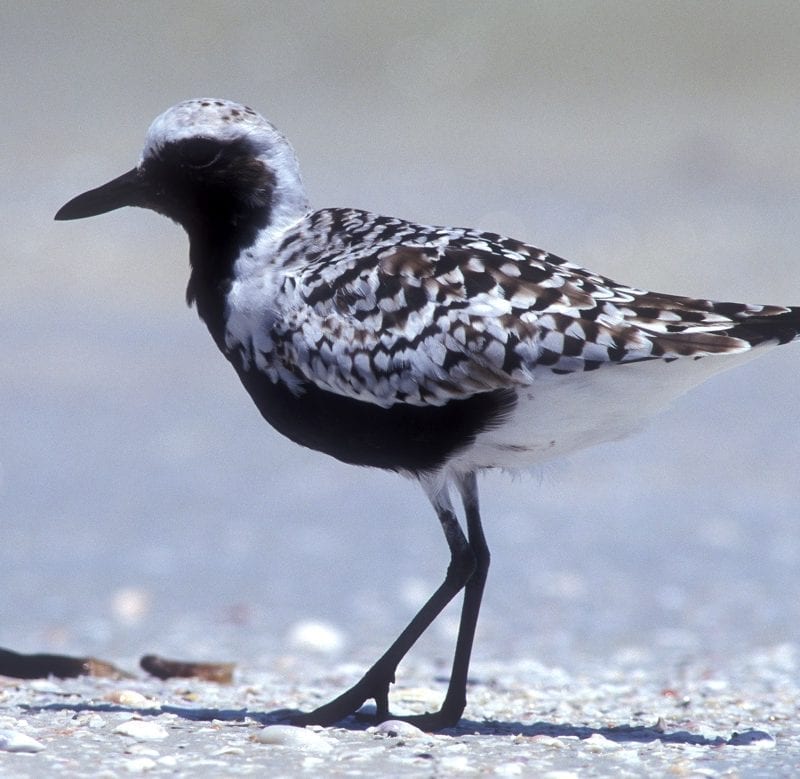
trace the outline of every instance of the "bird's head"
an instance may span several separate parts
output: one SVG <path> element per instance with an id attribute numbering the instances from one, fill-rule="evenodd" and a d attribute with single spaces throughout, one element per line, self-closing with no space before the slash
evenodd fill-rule
<path id="1" fill-rule="evenodd" d="M 240 226 L 261 227 L 297 218 L 307 211 L 308 207 L 294 151 L 283 135 L 260 115 L 246 106 L 226 100 L 195 99 L 179 103 L 157 117 L 148 130 L 143 151 L 136 167 L 107 183 L 73 198 L 58 211 L 55 218 L 61 220 L 85 218 L 127 206 L 144 207 L 165 215 L 182 225 L 191 236 L 204 237 L 212 232 L 235 230 Z"/>

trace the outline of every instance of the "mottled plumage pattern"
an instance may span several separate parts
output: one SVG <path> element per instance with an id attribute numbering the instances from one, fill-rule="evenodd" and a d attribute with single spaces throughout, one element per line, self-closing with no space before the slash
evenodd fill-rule
<path id="1" fill-rule="evenodd" d="M 789 308 L 713 302 L 653 293 L 613 282 L 532 246 L 496 234 L 458 228 L 429 227 L 353 209 L 330 209 L 313 213 L 284 238 L 270 264 L 254 282 L 259 285 L 275 273 L 278 283 L 273 298 L 274 317 L 260 324 L 270 332 L 239 339 L 235 310 L 227 342 L 230 348 L 241 350 L 242 359 L 279 378 L 280 368 L 327 390 L 385 406 L 400 403 L 438 405 L 476 393 L 531 384 L 543 370 L 561 374 L 597 369 L 607 364 L 741 352 L 767 339 L 789 341 L 797 332 L 798 317 Z"/>
<path id="2" fill-rule="evenodd" d="M 57 219 L 82 218 L 131 204 L 151 209 L 180 222 L 189 235 L 191 274 L 186 294 L 267 422 L 293 441 L 350 463 L 396 470 L 420 479 L 441 524 L 452 557 L 443 582 L 387 651 L 349 690 L 313 711 L 293 718 L 295 724 L 332 724 L 354 713 L 366 700 L 375 699 L 377 721 L 391 718 L 388 697 L 398 664 L 443 608 L 463 589 L 464 599 L 449 686 L 440 711 L 402 718 L 431 731 L 456 724 L 465 708 L 468 662 L 490 559 L 478 506 L 477 472 L 491 468 L 521 468 L 629 433 L 687 389 L 757 353 L 755 347 L 794 340 L 800 330 L 800 309 L 715 302 L 654 293 L 622 285 L 519 241 L 469 229 L 425 226 L 353 209 L 310 210 L 293 149 L 279 131 L 250 108 L 229 101 L 199 98 L 178 104 L 153 121 L 137 168 L 101 187 L 74 198 L 59 211 Z M 464 506 L 465 535 L 451 502 L 449 488 L 456 488 Z"/>

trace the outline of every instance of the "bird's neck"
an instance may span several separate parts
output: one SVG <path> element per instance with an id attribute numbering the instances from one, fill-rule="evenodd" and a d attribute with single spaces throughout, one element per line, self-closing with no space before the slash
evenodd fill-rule
<path id="1" fill-rule="evenodd" d="M 186 292 L 187 304 L 195 306 L 199 316 L 206 324 L 218 347 L 224 352 L 224 319 L 225 297 L 232 282 L 235 261 L 241 250 L 237 241 L 219 234 L 211 236 L 194 234 L 189 232 L 191 272 Z"/>
<path id="2" fill-rule="evenodd" d="M 190 277 L 186 293 L 187 303 L 196 307 L 199 316 L 206 324 L 218 347 L 225 353 L 225 325 L 226 299 L 234 281 L 250 274 L 263 272 L 264 267 L 273 263 L 285 238 L 301 224 L 310 211 L 305 197 L 290 204 L 278 202 L 275 210 L 265 209 L 260 213 L 253 212 L 251 219 L 222 223 L 212 218 L 196 221 L 193 226 L 185 226 L 190 240 Z"/>

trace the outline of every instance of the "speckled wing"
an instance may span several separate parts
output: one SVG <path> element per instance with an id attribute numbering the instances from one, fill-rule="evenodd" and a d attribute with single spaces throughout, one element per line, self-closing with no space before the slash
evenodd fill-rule
<path id="1" fill-rule="evenodd" d="M 797 334 L 798 314 L 793 309 L 720 303 L 663 295 L 620 285 L 531 246 L 489 233 L 408 225 L 414 233 L 406 239 L 395 226 L 385 241 L 373 225 L 369 240 L 347 241 L 335 258 L 321 257 L 308 265 L 296 281 L 298 299 L 281 338 L 284 359 L 310 381 L 332 391 L 382 405 L 397 403 L 440 404 L 480 392 L 531 384 L 540 370 L 567 373 L 596 369 L 604 364 L 741 352 L 762 341 L 786 342 Z"/>

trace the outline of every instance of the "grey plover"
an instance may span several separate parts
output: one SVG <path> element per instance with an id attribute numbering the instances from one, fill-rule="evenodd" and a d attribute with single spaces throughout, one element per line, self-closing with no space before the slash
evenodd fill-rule
<path id="1" fill-rule="evenodd" d="M 464 599 L 449 685 L 440 711 L 404 718 L 428 730 L 455 725 L 465 708 L 468 664 L 490 557 L 480 522 L 476 474 L 484 469 L 521 469 L 587 446 L 623 436 L 677 396 L 708 377 L 799 336 L 800 308 L 724 303 L 651 292 L 615 282 L 516 239 L 465 228 L 426 226 L 350 208 L 310 209 L 292 146 L 272 125 L 249 107 L 225 100 L 195 98 L 170 108 L 151 124 L 139 163 L 131 171 L 68 202 L 55 218 L 81 219 L 125 206 L 145 207 L 170 217 L 189 233 L 191 268 L 187 296 L 266 420 L 289 439 L 348 463 L 389 469 L 419 480 L 441 523 L 452 556 L 443 582 L 392 645 L 354 686 L 327 704 L 293 719 L 299 724 L 330 724 L 349 716 L 373 698 L 378 721 L 390 717 L 388 697 L 398 663 L 450 600 L 463 589 Z M 465 535 L 452 505 L 448 488 L 455 488 L 464 504 Z"/>

